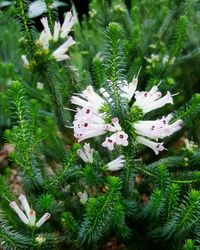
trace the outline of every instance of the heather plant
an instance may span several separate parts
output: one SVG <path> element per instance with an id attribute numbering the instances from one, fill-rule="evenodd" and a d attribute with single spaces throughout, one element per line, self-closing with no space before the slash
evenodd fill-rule
<path id="1" fill-rule="evenodd" d="M 0 47 L 1 117 L 2 143 L 8 143 L 11 147 L 8 165 L 1 170 L 0 181 L 1 194 L 0 199 L 0 244 L 2 249 L 110 249 L 152 249 L 185 250 L 200 249 L 200 226 L 199 222 L 200 206 L 200 172 L 198 168 L 200 156 L 198 128 L 199 124 L 200 102 L 198 82 L 200 78 L 198 73 L 199 53 L 199 1 L 112 1 L 94 0 L 90 2 L 88 15 L 80 18 L 74 5 L 65 13 L 63 20 L 59 20 L 58 10 L 52 0 L 30 2 L 21 0 L 17 0 L 6 4 L 0 16 L 2 34 Z M 15 180 L 11 180 L 13 168 L 17 172 L 18 188 L 13 188 Z M 39 16 L 39 31 L 35 22 L 34 16 Z M 5 48 L 15 48 L 8 53 Z"/>

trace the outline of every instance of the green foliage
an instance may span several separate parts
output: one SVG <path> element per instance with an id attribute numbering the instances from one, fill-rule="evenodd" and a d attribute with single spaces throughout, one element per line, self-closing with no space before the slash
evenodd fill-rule
<path id="1" fill-rule="evenodd" d="M 193 241 L 190 239 L 188 239 L 185 243 L 184 247 L 183 245 L 183 250 L 192 250 L 197 248 L 194 246 L 194 241 Z"/>
<path id="2" fill-rule="evenodd" d="M 87 244 L 91 244 L 92 242 L 96 242 L 103 236 L 105 228 L 107 230 L 111 227 L 112 223 L 112 213 L 115 208 L 115 207 L 120 195 L 119 191 L 121 187 L 121 185 L 120 180 L 116 177 L 108 177 L 107 181 L 108 183 L 108 188 L 107 195 L 100 195 L 96 198 L 90 198 L 88 202 L 86 213 L 85 217 L 82 223 L 79 233 L 79 237 L 82 244 L 87 243 Z"/>
<path id="3" fill-rule="evenodd" d="M 186 0 L 182 1 L 124 0 L 90 0 L 88 15 L 81 18 L 73 27 L 71 34 L 76 43 L 67 53 L 71 58 L 58 63 L 52 53 L 68 39 L 59 38 L 56 42 L 51 37 L 45 50 L 38 40 L 41 34 L 35 27 L 35 23 L 28 16 L 29 1 L 17 0 L 0 13 L 0 98 L 0 121 L 1 135 L 5 132 L 5 136 L 0 139 L 1 143 L 6 141 L 13 146 L 8 160 L 2 145 L 0 153 L 0 244 L 2 249 L 103 249 L 111 243 L 115 248 L 115 243 L 128 249 L 167 249 L 185 250 L 200 249 L 200 225 L 199 221 L 200 205 L 200 173 L 199 169 L 200 153 L 199 147 L 186 140 L 184 145 L 183 140 L 190 138 L 199 143 L 199 119 L 200 101 L 199 88 L 199 5 L 198 1 Z M 88 85 L 92 85 L 105 100 L 105 104 L 99 111 L 106 123 L 111 124 L 111 119 L 117 117 L 122 128 L 116 129 L 128 134 L 128 147 L 117 145 L 113 151 L 107 150 L 102 146 L 102 137 L 89 141 L 94 150 L 92 162 L 82 160 L 77 154 L 77 150 L 83 149 L 83 145 L 76 143 L 71 126 L 73 126 L 74 109 L 71 105 L 70 98 L 72 94 L 79 95 Z M 155 120 L 169 113 L 174 114 L 170 124 L 182 118 L 184 129 L 164 141 L 165 146 L 168 150 L 157 156 L 138 144 L 133 123 L 142 120 Z M 139 80 L 137 90 L 149 90 L 161 81 L 159 88 L 162 93 L 170 92 L 179 93 L 174 99 L 174 105 L 169 105 L 144 116 L 141 108 L 134 104 L 134 97 L 128 102 L 124 88 L 134 78 Z M 10 201 L 16 201 L 20 192 L 25 193 L 32 209 L 36 210 L 37 218 L 47 212 L 51 214 L 51 218 L 40 228 L 31 228 L 24 224 L 9 206 Z M 55 1 L 45 0 L 46 12 L 52 36 L 54 32 L 54 22 L 61 16 L 57 9 L 53 8 Z M 118 171 L 111 172 L 107 169 L 108 163 L 123 154 L 126 160 L 124 167 Z M 21 54 L 27 55 L 29 65 L 24 70 L 20 61 Z M 12 177 L 16 168 L 20 183 L 15 183 L 16 176 Z M 105 130 L 105 138 L 113 132 Z M 73 5 L 73 14 L 78 13 Z"/>
<path id="4" fill-rule="evenodd" d="M 126 100 L 123 100 L 121 87 L 123 84 L 125 70 L 124 59 L 122 35 L 122 29 L 118 23 L 110 23 L 107 29 L 107 49 L 105 53 L 105 63 L 104 61 L 105 66 L 106 78 L 108 79 L 104 85 L 103 85 L 110 96 L 107 101 L 111 111 L 112 115 L 120 118 L 125 117 L 126 111 Z"/>
<path id="5" fill-rule="evenodd" d="M 3 218 L 4 216 L 1 210 L 1 214 L 0 225 L 1 226 L 0 233 L 1 247 L 2 245 L 3 249 L 29 249 L 31 246 L 32 245 L 29 237 L 22 235 L 17 232 L 10 226 L 9 227 L 8 221 L 7 221 Z"/>
<path id="6" fill-rule="evenodd" d="M 8 130 L 6 131 L 5 135 L 7 139 L 16 149 L 11 155 L 15 162 L 17 162 L 21 168 L 22 174 L 26 176 L 27 181 L 26 184 L 30 187 L 28 188 L 41 187 L 44 180 L 43 174 L 43 170 L 41 167 L 42 162 L 40 158 L 41 151 L 40 153 L 41 140 L 43 136 L 42 130 L 37 126 L 36 117 L 37 103 L 33 102 L 29 105 L 25 98 L 23 89 L 22 85 L 18 82 L 13 82 L 10 89 L 10 102 L 13 109 L 14 119 L 18 119 L 15 126 L 13 127 L 12 131 Z"/>
<path id="7" fill-rule="evenodd" d="M 187 107 L 182 107 L 180 111 L 175 112 L 174 119 L 180 118 L 181 119 L 186 123 L 191 121 L 192 120 L 199 114 L 200 100 L 200 96 L 199 94 L 195 94 L 191 99 L 189 103 L 185 106 Z"/>
<path id="8" fill-rule="evenodd" d="M 200 200 L 199 192 L 195 190 L 191 190 L 188 194 L 188 197 L 185 198 L 187 199 L 183 201 L 182 206 L 176 209 L 171 219 L 171 220 L 164 225 L 163 232 L 164 236 L 168 236 L 168 237 L 174 234 L 178 239 L 182 238 L 185 234 L 189 232 L 198 220 L 200 202 L 199 198 Z"/>

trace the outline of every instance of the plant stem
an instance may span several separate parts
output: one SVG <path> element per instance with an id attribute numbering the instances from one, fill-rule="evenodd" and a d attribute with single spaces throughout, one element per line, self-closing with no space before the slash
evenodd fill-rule
<path id="1" fill-rule="evenodd" d="M 58 127 L 61 133 L 64 133 L 65 129 L 65 125 L 63 112 L 64 112 L 62 101 L 62 98 L 59 92 L 55 87 L 53 82 L 49 79 L 46 83 L 47 90 L 49 94 L 53 108 L 53 109 L 55 116 L 57 124 Z"/>

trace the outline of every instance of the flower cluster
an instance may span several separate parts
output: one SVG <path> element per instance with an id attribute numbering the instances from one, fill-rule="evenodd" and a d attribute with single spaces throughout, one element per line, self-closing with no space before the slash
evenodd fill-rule
<path id="1" fill-rule="evenodd" d="M 103 146 L 108 148 L 109 150 L 113 150 L 115 144 L 119 145 L 128 146 L 128 136 L 122 129 L 119 123 L 118 118 L 112 118 L 112 124 L 105 123 L 105 113 L 100 112 L 101 108 L 105 105 L 105 100 L 99 95 L 94 92 L 92 86 L 88 86 L 81 94 L 77 94 L 71 97 L 71 102 L 74 104 L 82 108 L 77 108 L 77 111 L 73 123 L 74 135 L 78 140 L 79 142 L 84 140 L 90 138 L 102 135 L 108 132 L 114 132 L 110 137 L 106 137 L 105 141 L 102 144 Z"/>
<path id="2" fill-rule="evenodd" d="M 161 151 L 165 149 L 163 145 L 163 143 L 157 143 L 145 138 L 146 137 L 147 137 L 156 141 L 158 141 L 158 139 L 162 139 L 171 135 L 177 131 L 181 129 L 182 124 L 182 120 L 178 120 L 172 124 L 169 124 L 169 122 L 172 118 L 172 117 L 171 113 L 166 117 L 161 118 L 163 119 L 158 119 L 154 121 L 142 121 L 136 122 L 133 126 L 135 130 L 138 135 L 136 138 L 137 141 L 149 147 L 157 154 Z"/>
<path id="3" fill-rule="evenodd" d="M 163 139 L 171 135 L 181 129 L 183 123 L 180 119 L 170 125 L 170 120 L 172 119 L 172 115 L 170 114 L 161 119 L 144 121 L 142 120 L 133 123 L 132 127 L 137 135 L 136 138 L 137 142 L 149 147 L 157 154 L 165 149 L 162 142 L 158 142 L 157 143 L 158 139 Z M 168 91 L 166 95 L 162 97 L 162 93 L 159 91 L 158 86 L 153 86 L 150 91 L 136 91 L 137 83 L 137 78 L 134 77 L 131 83 L 128 84 L 125 80 L 123 89 L 125 97 L 130 100 L 134 94 L 135 100 L 133 106 L 137 106 L 141 110 L 144 115 L 149 112 L 162 107 L 167 104 L 173 104 L 172 94 Z"/>
<path id="4" fill-rule="evenodd" d="M 69 59 L 69 57 L 66 53 L 71 46 L 75 44 L 75 42 L 71 36 L 67 37 L 77 19 L 72 15 L 71 11 L 67 13 L 65 19 L 62 26 L 61 27 L 60 22 L 55 22 L 53 36 L 51 33 L 48 22 L 47 17 L 43 17 L 41 20 L 42 26 L 43 24 L 44 29 L 41 33 L 39 38 L 37 42 L 44 50 L 48 50 L 49 48 L 49 43 L 51 40 L 55 42 L 60 38 L 64 39 L 68 37 L 67 41 L 65 42 L 55 50 L 52 54 L 56 61 L 62 61 L 68 59 Z M 29 62 L 26 56 L 27 55 L 22 55 L 22 59 L 24 67 L 27 68 L 29 67 Z"/>
<path id="5" fill-rule="evenodd" d="M 112 99 L 108 93 L 102 87 L 100 90 L 102 97 L 94 92 L 92 86 L 88 86 L 82 93 L 72 96 L 71 101 L 74 104 L 80 106 L 77 110 L 73 124 L 74 134 L 79 142 L 89 138 L 102 135 L 108 132 L 112 132 L 112 135 L 107 137 L 106 138 L 102 145 L 112 151 L 115 145 L 128 146 L 128 134 L 122 130 L 117 117 L 113 118 L 111 125 L 105 122 L 106 113 L 101 111 L 107 101 L 108 103 L 110 99 Z M 158 140 L 170 136 L 182 128 L 182 120 L 178 120 L 173 123 L 169 122 L 172 120 L 172 115 L 170 114 L 160 119 L 144 121 L 143 120 L 133 121 L 132 126 L 134 132 L 136 141 L 152 149 L 157 154 L 165 149 L 162 142 L 158 142 Z M 125 80 L 119 81 L 118 84 L 121 88 L 122 92 L 122 98 L 126 98 L 128 102 L 134 97 L 135 101 L 132 107 L 137 107 L 136 110 L 140 110 L 143 115 L 147 113 L 160 108 L 167 104 L 173 104 L 173 99 L 171 94 L 168 90 L 167 94 L 162 97 L 162 93 L 158 89 L 159 85 L 153 87 L 148 91 L 136 91 L 138 80 L 138 75 L 133 77 L 132 81 L 129 83 Z"/>
<path id="6" fill-rule="evenodd" d="M 74 16 L 73 17 L 71 12 L 68 12 L 63 23 L 62 28 L 59 22 L 55 22 L 54 27 L 54 31 L 53 35 L 52 35 L 49 27 L 47 18 L 45 17 L 42 18 L 41 21 L 43 25 L 44 29 L 41 33 L 38 42 L 44 49 L 48 50 L 49 46 L 49 41 L 51 40 L 56 41 L 60 38 L 66 38 L 71 30 L 71 29 L 74 24 L 76 20 Z M 54 58 L 58 61 L 60 61 L 68 59 L 70 57 L 66 54 L 65 54 L 70 46 L 71 46 L 76 43 L 75 42 L 71 36 L 69 36 L 68 40 L 62 45 L 56 49 L 53 53 Z"/>
<path id="7" fill-rule="evenodd" d="M 17 214 L 21 220 L 21 221 L 27 225 L 32 227 L 36 227 L 38 228 L 42 226 L 50 217 L 50 215 L 49 213 L 45 213 L 39 220 L 36 224 L 36 212 L 30 208 L 30 207 L 25 195 L 21 194 L 19 197 L 19 201 L 20 200 L 22 204 L 23 210 L 25 210 L 25 213 L 20 209 L 16 202 L 12 201 L 11 203 L 10 201 L 10 206 Z"/>

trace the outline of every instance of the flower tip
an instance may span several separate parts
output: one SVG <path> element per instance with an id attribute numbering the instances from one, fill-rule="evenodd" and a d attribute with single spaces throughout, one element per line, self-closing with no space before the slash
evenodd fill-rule
<path id="1" fill-rule="evenodd" d="M 79 149 L 77 151 L 77 155 L 80 155 L 82 151 L 83 150 Z"/>
<path id="2" fill-rule="evenodd" d="M 50 213 L 45 213 L 45 218 L 48 219 L 52 216 L 51 215 Z"/>
<path id="3" fill-rule="evenodd" d="M 23 64 L 24 67 L 28 69 L 30 65 L 26 55 L 22 55 L 21 57 Z"/>
<path id="4" fill-rule="evenodd" d="M 168 91 L 167 91 L 168 103 L 173 104 L 173 99 L 171 93 Z"/>
<path id="5" fill-rule="evenodd" d="M 120 155 L 120 157 L 119 157 L 122 161 L 123 159 L 125 163 L 125 156 L 124 155 Z"/>
<path id="6" fill-rule="evenodd" d="M 11 201 L 9 205 L 11 208 L 17 207 L 15 206 L 17 205 L 16 202 L 12 201 Z"/>
<path id="7" fill-rule="evenodd" d="M 183 126 L 184 124 L 183 120 L 179 119 L 180 120 L 177 120 L 179 126 Z"/>
<path id="8" fill-rule="evenodd" d="M 119 121 L 117 117 L 116 117 L 112 119 L 112 123 L 115 124 L 113 123 L 118 123 Z"/>
<path id="9" fill-rule="evenodd" d="M 20 194 L 19 197 L 20 202 L 21 201 L 27 198 L 26 197 L 24 194 Z"/>
<path id="10" fill-rule="evenodd" d="M 29 212 L 30 217 L 31 216 L 36 214 L 35 210 L 31 209 Z"/>
<path id="11" fill-rule="evenodd" d="M 35 226 L 38 228 L 42 226 L 51 216 L 51 214 L 49 213 L 45 213 L 36 224 Z"/>

